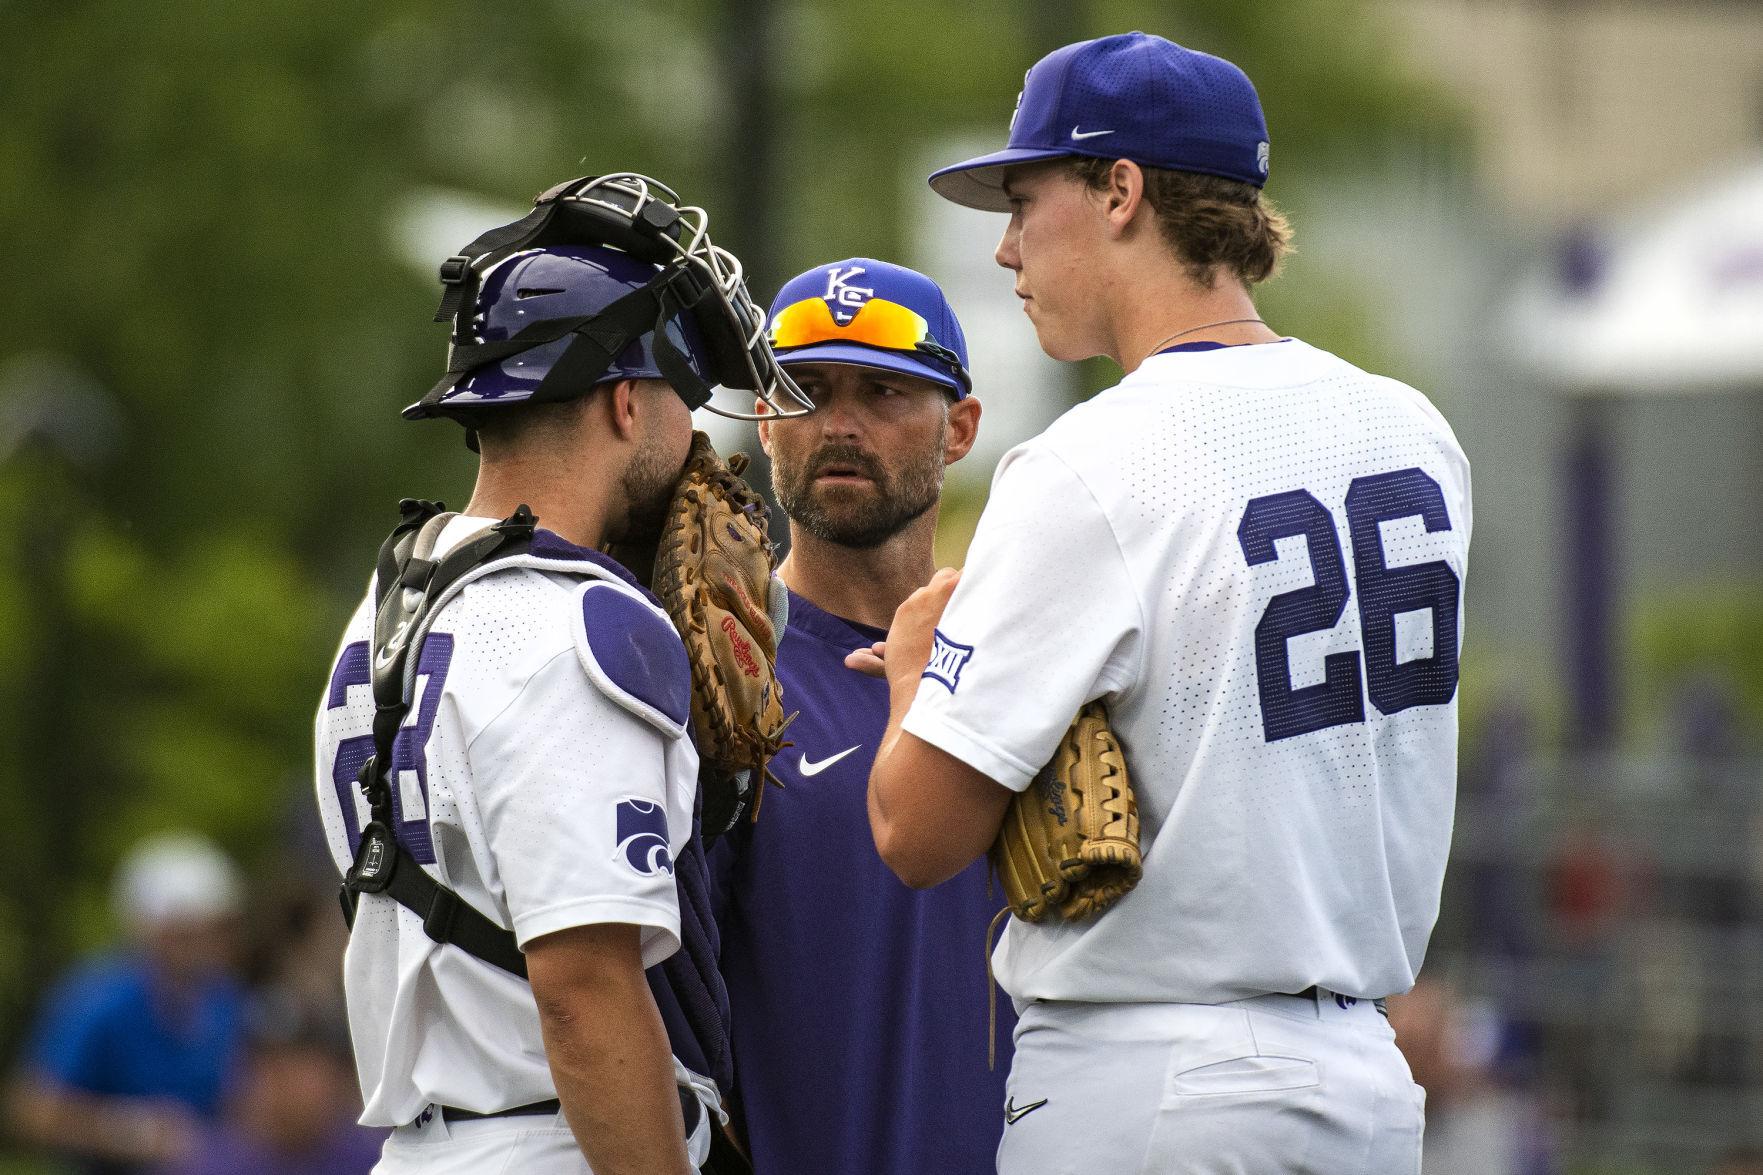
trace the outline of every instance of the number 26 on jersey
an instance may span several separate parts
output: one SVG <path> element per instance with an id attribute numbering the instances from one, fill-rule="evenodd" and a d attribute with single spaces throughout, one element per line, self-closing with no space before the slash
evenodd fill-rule
<path id="1" fill-rule="evenodd" d="M 1428 532 L 1450 531 L 1453 525 L 1439 484 L 1417 467 L 1353 480 L 1345 500 L 1363 649 L 1326 655 L 1322 683 L 1295 689 L 1292 684 L 1289 641 L 1304 634 L 1329 630 L 1339 624 L 1352 597 L 1334 515 L 1315 496 L 1302 489 L 1251 499 L 1238 526 L 1239 543 L 1250 567 L 1278 561 L 1277 539 L 1304 537 L 1314 584 L 1273 596 L 1256 626 L 1255 657 L 1265 739 L 1270 742 L 1365 720 L 1365 696 L 1385 716 L 1413 707 L 1446 704 L 1455 696 L 1459 676 L 1458 651 L 1461 581 L 1445 560 L 1394 566 L 1387 565 L 1380 523 L 1418 516 Z M 1398 615 L 1430 612 L 1431 656 L 1398 661 Z"/>

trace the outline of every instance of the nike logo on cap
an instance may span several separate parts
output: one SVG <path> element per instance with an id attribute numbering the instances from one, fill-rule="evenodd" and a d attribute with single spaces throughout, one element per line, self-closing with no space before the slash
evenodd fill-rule
<path id="1" fill-rule="evenodd" d="M 1013 1098 L 1007 1099 L 1005 1110 L 1006 1124 L 1012 1124 L 1033 1111 L 1047 1104 L 1049 1099 L 1042 1099 L 1020 1107 L 1014 1107 Z"/>
<path id="2" fill-rule="evenodd" d="M 799 772 L 804 777 L 811 777 L 825 770 L 862 747 L 860 743 L 820 761 L 812 761 L 805 754 L 799 755 Z"/>
<path id="3" fill-rule="evenodd" d="M 1108 135 L 1115 133 L 1113 129 L 1083 132 L 1075 125 L 1070 137 L 1074 140 L 1083 140 Z"/>

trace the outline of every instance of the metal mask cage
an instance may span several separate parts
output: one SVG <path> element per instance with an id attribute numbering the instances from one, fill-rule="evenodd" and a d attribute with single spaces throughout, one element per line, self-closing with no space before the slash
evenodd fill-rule
<path id="1" fill-rule="evenodd" d="M 755 394 L 770 410 L 762 413 L 732 411 L 707 401 L 703 407 L 726 418 L 745 421 L 806 415 L 815 405 L 777 361 L 766 336 L 766 318 L 750 298 L 741 261 L 730 252 L 714 244 L 709 235 L 709 213 L 701 207 L 685 204 L 670 186 L 640 173 L 620 172 L 567 183 L 540 197 L 541 205 L 549 197 L 559 204 L 582 204 L 623 219 L 667 255 L 659 264 L 676 264 L 696 276 L 713 304 L 708 311 L 719 315 L 739 344 L 739 358 Z M 701 305 L 694 310 L 701 316 L 707 311 Z"/>

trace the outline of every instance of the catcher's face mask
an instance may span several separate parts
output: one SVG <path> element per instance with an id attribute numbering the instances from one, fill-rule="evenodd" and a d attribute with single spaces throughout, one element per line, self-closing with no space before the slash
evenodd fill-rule
<path id="1" fill-rule="evenodd" d="M 538 196 L 533 212 L 521 220 L 483 234 L 440 266 L 445 292 L 436 320 L 454 322 L 447 373 L 419 402 L 403 411 L 409 420 L 448 414 L 449 407 L 481 406 L 493 401 L 470 390 L 471 374 L 523 353 L 564 341 L 562 352 L 548 351 L 543 376 L 518 395 L 494 396 L 493 402 L 556 401 L 581 395 L 606 378 L 623 378 L 631 345 L 641 342 L 658 375 L 672 385 L 691 409 L 702 407 L 732 419 L 753 420 L 764 416 L 712 404 L 714 384 L 754 393 L 776 416 L 799 416 L 813 409 L 812 402 L 778 365 L 765 334 L 765 319 L 749 298 L 739 261 L 708 239 L 708 215 L 656 180 L 632 172 L 571 180 Z M 617 250 L 645 267 L 636 271 L 649 277 L 596 309 L 547 317 L 536 303 L 530 320 L 512 335 L 488 337 L 479 329 L 488 317 L 479 306 L 480 282 L 502 262 L 525 249 L 577 250 L 583 247 Z"/>

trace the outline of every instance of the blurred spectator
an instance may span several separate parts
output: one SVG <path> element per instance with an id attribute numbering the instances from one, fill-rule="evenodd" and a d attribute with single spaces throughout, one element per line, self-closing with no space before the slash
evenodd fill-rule
<path id="1" fill-rule="evenodd" d="M 1668 917 L 1638 919 L 1628 930 L 1624 962 L 1633 996 L 1628 1002 L 1631 1008 L 1632 1055 L 1635 1072 L 1650 1078 L 1673 1080 L 1692 1066 L 1698 1049 L 1699 1033 L 1708 1001 L 1703 998 L 1703 979 L 1697 957 L 1697 928 L 1692 922 Z"/>
<path id="2" fill-rule="evenodd" d="M 1759 818 L 1758 790 L 1752 765 L 1742 758 L 1742 721 L 1736 688 L 1725 676 L 1705 671 L 1684 681 L 1673 702 L 1673 724 L 1689 780 L 1679 803 L 1687 803 L 1702 830 L 1693 836 L 1694 849 L 1675 871 L 1661 899 L 1674 914 L 1697 927 L 1685 956 L 1689 983 L 1700 993 L 1691 1052 L 1680 1071 L 1686 1081 L 1741 1088 L 1756 1080 L 1756 1068 L 1743 1024 L 1732 1014 L 1735 995 L 1758 988 L 1754 930 L 1758 908 L 1755 870 L 1755 839 Z"/>
<path id="3" fill-rule="evenodd" d="M 1544 903 L 1555 954 L 1545 992 L 1550 1026 L 1542 1042 L 1546 1065 L 1561 1082 L 1569 1116 L 1580 1121 L 1599 1120 L 1611 1111 L 1617 1075 L 1606 1062 L 1613 1053 L 1613 1036 L 1626 1030 L 1605 1013 L 1618 997 L 1628 920 L 1641 889 L 1637 852 L 1611 827 L 1604 815 L 1587 809 L 1567 817 L 1544 866 Z"/>
<path id="4" fill-rule="evenodd" d="M 189 1153 L 202 1119 L 217 1115 L 237 1060 L 243 994 L 230 974 L 241 888 L 235 868 L 213 845 L 194 835 L 168 835 L 141 842 L 123 860 L 115 884 L 115 908 L 131 942 L 129 951 L 79 967 L 52 990 L 8 1092 L 7 1112 L 18 1137 L 63 1157 L 88 1175 L 124 1175 Z"/>
<path id="5" fill-rule="evenodd" d="M 386 1132 L 356 1126 L 360 1108 L 347 1027 L 340 1006 L 308 1004 L 286 990 L 258 996 L 247 1019 L 247 1048 L 242 1080 L 225 1123 L 204 1133 L 187 1159 L 167 1165 L 162 1175 L 367 1175 L 378 1159 Z"/>
<path id="6" fill-rule="evenodd" d="M 1752 868 L 1754 857 L 1748 837 L 1735 834 L 1755 828 L 1759 814 L 1759 797 L 1752 765 L 1742 758 L 1741 716 L 1736 688 L 1724 677 L 1706 672 L 1690 677 L 1676 691 L 1671 704 L 1671 728 L 1686 777 L 1673 799 L 1702 820 L 1709 834 L 1697 837 L 1694 857 L 1675 870 L 1663 899 L 1672 910 L 1701 923 L 1729 930 L 1739 928 L 1756 909 Z"/>
<path id="7" fill-rule="evenodd" d="M 318 882 L 278 869 L 253 895 L 253 918 L 246 930 L 241 974 L 252 989 L 274 989 L 300 1001 L 304 1006 L 344 1008 L 342 962 L 348 939 L 347 926 L 339 915 L 333 875 Z"/>
<path id="8" fill-rule="evenodd" d="M 1534 793 L 1537 737 L 1529 707 L 1513 696 L 1497 701 L 1466 746 L 1460 785 L 1460 804 L 1473 804 L 1489 849 L 1526 843 L 1530 813 L 1527 798 Z M 1446 879 L 1456 903 L 1464 907 L 1469 948 L 1477 952 L 1513 958 L 1529 958 L 1535 949 L 1529 898 L 1523 878 L 1498 851 L 1482 851 L 1454 864 Z"/>
<path id="9" fill-rule="evenodd" d="M 1546 868 L 1545 897 L 1554 939 L 1561 948 L 1604 956 L 1630 907 L 1635 869 L 1630 856 L 1592 813 L 1583 813 L 1570 821 L 1558 837 Z"/>
<path id="10" fill-rule="evenodd" d="M 1738 1148 L 1726 1153 L 1711 1170 L 1711 1175 L 1763 1175 L 1763 1151 L 1751 1148 Z"/>
<path id="11" fill-rule="evenodd" d="M 1507 1045 L 1504 1021 L 1491 1006 L 1462 1002 L 1452 988 L 1442 982 L 1424 977 L 1409 993 L 1388 1000 L 1389 1017 L 1415 1081 L 1427 1091 L 1423 1168 L 1427 1175 L 1548 1175 L 1556 1169 L 1547 1121 L 1529 1099 L 1503 1079 L 1500 1062 Z"/>

